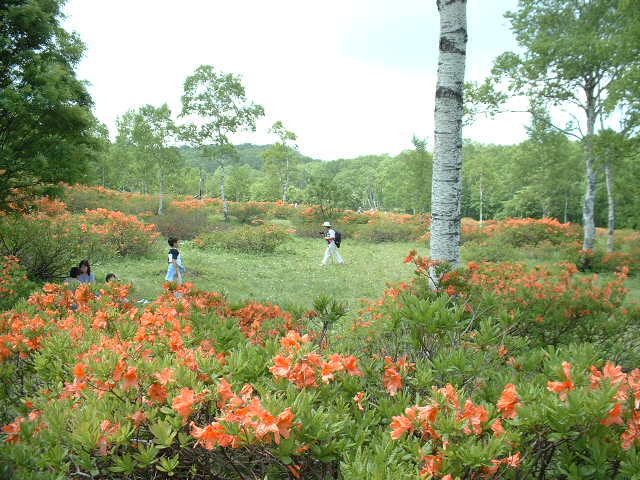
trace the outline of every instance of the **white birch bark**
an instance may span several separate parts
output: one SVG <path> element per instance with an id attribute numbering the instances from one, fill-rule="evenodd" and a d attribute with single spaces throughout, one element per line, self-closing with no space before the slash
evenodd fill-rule
<path id="1" fill-rule="evenodd" d="M 614 250 L 615 216 L 615 208 L 613 176 L 613 168 L 609 159 L 605 159 L 604 168 L 606 187 L 607 191 L 608 211 L 608 227 L 607 250 L 608 253 L 612 253 Z"/>
<path id="2" fill-rule="evenodd" d="M 586 165 L 586 177 L 587 181 L 583 206 L 583 226 L 584 230 L 583 243 L 583 250 L 593 250 L 595 245 L 595 237 L 596 233 L 594 216 L 597 179 L 596 172 L 594 166 L 594 155 L 592 141 L 595 130 L 596 117 L 593 96 L 593 91 L 586 90 L 587 102 L 587 107 L 586 111 L 587 117 L 587 130 L 585 163 Z"/>
<path id="3" fill-rule="evenodd" d="M 161 166 L 159 170 L 159 198 L 158 215 L 163 215 L 164 211 L 163 205 L 164 173 Z"/>
<path id="4" fill-rule="evenodd" d="M 462 169 L 462 137 L 463 89 L 465 70 L 467 32 L 466 9 L 466 0 L 436 0 L 440 16 L 440 33 L 438 74 L 435 103 L 435 141 L 432 183 L 432 218 L 430 230 L 430 257 L 434 260 L 445 262 L 455 267 L 459 266 Z M 439 279 L 432 279 L 435 283 Z"/>
<path id="5" fill-rule="evenodd" d="M 228 204 L 225 195 L 225 169 L 224 158 L 221 161 L 221 175 L 220 179 L 221 183 L 220 188 L 221 198 L 223 202 L 223 212 L 224 220 L 227 221 L 228 219 Z"/>

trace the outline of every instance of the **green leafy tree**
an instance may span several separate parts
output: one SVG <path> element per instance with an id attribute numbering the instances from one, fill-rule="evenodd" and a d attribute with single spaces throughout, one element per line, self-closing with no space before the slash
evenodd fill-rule
<path id="1" fill-rule="evenodd" d="M 282 194 L 282 200 L 288 203 L 291 170 L 297 166 L 299 159 L 294 149 L 286 143 L 296 141 L 297 137 L 294 133 L 286 129 L 284 125 L 281 121 L 276 121 L 271 128 L 270 132 L 278 137 L 278 141 L 262 154 L 265 161 L 264 167 L 266 172 L 277 180 L 281 186 Z"/>
<path id="2" fill-rule="evenodd" d="M 164 211 L 164 194 L 167 175 L 173 170 L 177 169 L 181 161 L 181 157 L 176 147 L 170 145 L 176 133 L 176 128 L 171 116 L 171 112 L 167 105 L 163 104 L 160 108 L 149 105 L 142 106 L 136 111 L 128 111 L 119 124 L 119 135 L 122 141 L 136 148 L 140 154 L 142 167 L 157 176 L 159 191 L 158 215 L 162 215 Z"/>
<path id="3" fill-rule="evenodd" d="M 548 107 L 563 107 L 572 120 L 563 126 L 553 125 L 557 130 L 574 137 L 582 143 L 584 151 L 586 186 L 583 209 L 584 236 L 583 249 L 593 249 L 595 242 L 595 222 L 594 217 L 597 180 L 596 161 L 593 140 L 599 128 L 599 124 L 615 106 L 608 99 L 609 89 L 624 78 L 631 66 L 637 65 L 640 58 L 640 43 L 627 36 L 629 20 L 619 12 L 620 0 L 521 0 L 517 10 L 506 15 L 524 53 L 518 54 L 511 52 L 504 53 L 496 60 L 493 78 L 487 84 L 508 80 L 508 93 L 525 96 L 531 99 L 533 107 L 530 111 L 535 116 L 538 111 L 546 111 Z M 489 102 L 502 102 L 507 98 L 504 94 L 490 97 Z M 492 87 L 485 91 L 494 92 Z"/>
<path id="4" fill-rule="evenodd" d="M 228 207 L 224 191 L 225 183 L 225 166 L 227 161 L 238 156 L 233 155 L 229 135 L 245 130 L 255 131 L 256 120 L 265 114 L 263 107 L 247 100 L 244 87 L 239 77 L 233 74 L 218 72 L 210 65 L 202 65 L 184 81 L 184 93 L 182 97 L 182 117 L 194 120 L 181 128 L 181 137 L 199 148 L 213 160 L 218 162 L 221 169 L 220 191 L 223 202 L 224 217 L 228 220 Z"/>
<path id="5" fill-rule="evenodd" d="M 75 70 L 83 54 L 84 46 L 77 36 L 66 31 L 61 27 L 63 0 L 8 0 L 0 3 L 0 209 L 8 209 L 12 188 L 26 189 L 62 181 L 73 182 L 85 179 L 90 158 L 94 151 L 101 147 L 97 139 L 98 125 L 91 111 L 92 101 L 84 83 L 76 78 Z"/>

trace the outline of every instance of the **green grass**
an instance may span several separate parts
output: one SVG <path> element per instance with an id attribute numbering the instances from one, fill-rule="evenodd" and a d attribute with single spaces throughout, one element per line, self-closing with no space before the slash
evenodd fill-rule
<path id="1" fill-rule="evenodd" d="M 315 297 L 321 295 L 329 295 L 342 302 L 352 309 L 358 307 L 362 298 L 375 299 L 381 296 L 387 282 L 396 282 L 411 279 L 413 267 L 402 263 L 409 250 L 416 248 L 426 252 L 425 244 L 411 243 L 389 243 L 373 244 L 349 240 L 344 242 L 340 251 L 345 259 L 346 265 L 331 264 L 325 267 L 319 266 L 326 246 L 321 239 L 296 238 L 281 248 L 277 253 L 269 255 L 252 255 L 216 249 L 200 250 L 187 243 L 181 244 L 180 248 L 187 271 L 185 281 L 193 282 L 197 287 L 206 290 L 224 292 L 232 302 L 251 300 L 310 308 Z M 134 283 L 134 297 L 153 299 L 161 292 L 166 272 L 166 249 L 159 247 L 157 257 L 148 259 L 120 259 L 109 263 L 93 266 L 99 281 L 109 272 L 115 272 L 122 281 Z"/>
<path id="2" fill-rule="evenodd" d="M 407 265 L 402 262 L 409 250 L 417 247 L 422 254 L 427 254 L 428 250 L 424 244 L 414 242 L 406 243 L 383 243 L 377 244 L 346 240 L 341 248 L 346 264 L 321 267 L 320 262 L 324 252 L 324 243 L 321 239 L 295 238 L 274 254 L 258 255 L 239 253 L 217 249 L 201 250 L 185 242 L 180 247 L 188 271 L 184 280 L 194 283 L 200 289 L 224 292 L 232 302 L 240 302 L 249 300 L 279 304 L 286 307 L 310 308 L 314 298 L 320 295 L 328 295 L 344 303 L 352 310 L 359 308 L 361 299 L 376 299 L 381 296 L 387 283 L 410 280 L 413 270 L 412 265 Z M 134 284 L 133 297 L 153 299 L 161 292 L 166 272 L 166 248 L 159 244 L 157 254 L 154 258 L 120 259 L 93 267 L 100 282 L 108 272 L 114 272 L 124 281 Z M 640 302 L 640 276 L 635 275 L 626 282 L 630 292 L 626 303 Z M 556 258 L 542 259 L 528 258 L 525 251 L 520 253 L 518 261 L 523 261 L 532 267 L 541 264 L 558 262 Z M 606 282 L 613 279 L 613 274 L 602 274 L 599 281 Z M 470 260 L 464 257 L 463 264 Z"/>

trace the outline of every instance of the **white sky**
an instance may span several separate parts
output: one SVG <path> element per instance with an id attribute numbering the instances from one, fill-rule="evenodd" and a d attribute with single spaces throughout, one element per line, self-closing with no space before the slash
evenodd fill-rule
<path id="1" fill-rule="evenodd" d="M 183 81 L 200 64 L 211 64 L 219 70 L 241 74 L 249 98 L 265 107 L 266 117 L 259 122 L 257 132 L 234 137 L 235 142 L 271 143 L 275 140 L 266 133 L 273 121 L 280 120 L 297 135 L 301 153 L 325 160 L 371 154 L 394 154 L 411 147 L 411 135 L 433 138 L 433 104 L 437 67 L 439 20 L 435 0 L 327 0 L 318 3 L 305 0 L 109 0 L 70 0 L 66 7 L 66 28 L 78 32 L 88 49 L 79 69 L 79 77 L 90 82 L 97 116 L 115 133 L 115 119 L 127 110 L 147 103 L 157 105 L 167 102 L 176 116 L 179 112 Z M 516 7 L 518 0 L 468 0 L 469 37 L 466 79 L 481 81 L 488 74 L 495 56 L 517 46 L 502 14 Z M 481 120 L 464 131 L 465 137 L 486 143 L 514 144 L 525 139 L 524 124 L 529 120 L 522 114 L 505 114 L 495 121 Z"/>

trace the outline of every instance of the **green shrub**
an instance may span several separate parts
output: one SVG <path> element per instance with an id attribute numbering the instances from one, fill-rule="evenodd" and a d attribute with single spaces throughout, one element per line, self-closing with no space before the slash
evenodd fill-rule
<path id="1" fill-rule="evenodd" d="M 277 248 L 285 243 L 291 238 L 289 232 L 282 228 L 271 225 L 263 225 L 255 227 L 247 226 L 219 231 L 198 236 L 194 241 L 195 245 L 201 248 L 219 248 L 238 251 L 246 253 L 271 253 L 275 252 Z"/>
<path id="2" fill-rule="evenodd" d="M 214 223 L 210 215 L 206 209 L 194 209 L 186 210 L 173 207 L 169 207 L 163 215 L 148 218 L 147 220 L 156 224 L 159 231 L 166 238 L 173 237 L 184 240 L 191 240 L 201 233 L 210 229 Z"/>
<path id="3" fill-rule="evenodd" d="M 18 301 L 25 298 L 36 288 L 36 284 L 28 280 L 27 272 L 25 268 L 20 265 L 19 258 L 10 256 L 0 257 L 0 310 L 6 310 L 13 307 Z"/>
<path id="4" fill-rule="evenodd" d="M 464 243 L 461 248 L 461 257 L 466 262 L 472 261 L 477 262 L 493 262 L 512 261 L 518 259 L 518 250 L 511 245 L 502 243 L 498 238 L 491 238 L 484 241 L 474 241 Z"/>
<path id="5" fill-rule="evenodd" d="M 27 272 L 30 279 L 44 281 L 60 280 L 68 276 L 69 269 L 83 259 L 88 259 L 93 263 L 112 258 L 117 252 L 114 244 L 105 239 L 107 230 L 93 231 L 77 217 L 66 214 L 54 217 L 40 216 L 0 217 L 0 255 L 17 257 Z"/>
<path id="6" fill-rule="evenodd" d="M 234 202 L 229 204 L 229 212 L 230 216 L 235 217 L 240 223 L 247 224 L 255 223 L 257 220 L 264 221 L 267 217 L 267 213 L 271 204 L 256 202 L 236 203 Z"/>
<path id="7" fill-rule="evenodd" d="M 419 235 L 419 229 L 415 224 L 407 223 L 397 223 L 384 218 L 379 218 L 361 226 L 353 233 L 353 237 L 364 241 L 376 243 L 389 242 L 406 242 L 416 240 Z"/>

